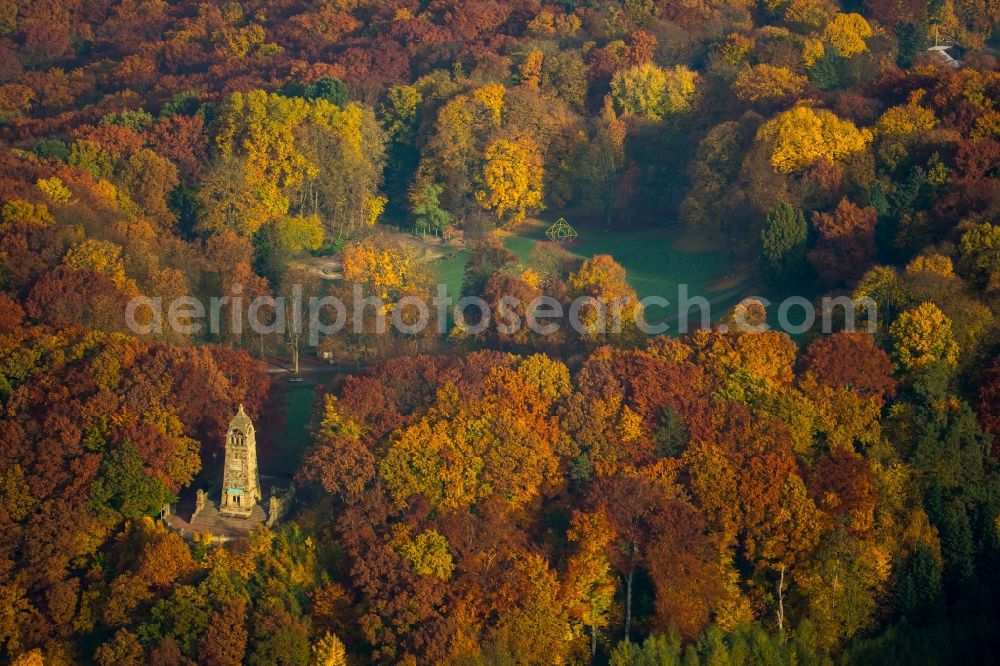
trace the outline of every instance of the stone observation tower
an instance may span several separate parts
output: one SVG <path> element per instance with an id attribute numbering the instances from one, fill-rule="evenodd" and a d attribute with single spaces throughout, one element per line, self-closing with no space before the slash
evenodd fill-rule
<path id="1" fill-rule="evenodd" d="M 222 478 L 221 496 L 218 505 L 209 496 L 215 494 L 214 483 L 211 489 L 199 488 L 195 491 L 193 512 L 189 521 L 167 506 L 162 518 L 169 526 L 185 535 L 210 534 L 217 543 L 245 537 L 261 526 L 270 528 L 285 517 L 293 507 L 296 491 L 290 479 L 264 476 L 270 492 L 266 499 L 263 495 L 257 463 L 255 430 L 250 418 L 241 404 L 231 420 L 226 434 L 225 463 Z M 288 485 L 276 485 L 284 481 Z"/>
<path id="2" fill-rule="evenodd" d="M 224 516 L 247 518 L 262 499 L 257 464 L 254 428 L 250 418 L 245 412 L 241 403 L 236 414 L 230 422 L 226 438 L 225 461 L 222 490 L 219 513 Z"/>

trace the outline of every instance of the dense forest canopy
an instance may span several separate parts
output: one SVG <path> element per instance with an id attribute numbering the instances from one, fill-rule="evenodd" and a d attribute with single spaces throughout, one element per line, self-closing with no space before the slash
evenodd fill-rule
<path id="1" fill-rule="evenodd" d="M 0 662 L 18 664 L 671 664 L 994 663 L 1000 656 L 1000 106 L 996 4 L 969 0 L 704 0 L 521 0 L 293 0 L 210 3 L 152 0 L 0 0 Z M 611 249 L 580 257 L 570 244 L 539 241 L 519 255 L 507 240 L 565 214 L 583 235 L 608 241 L 651 230 L 706 244 L 725 257 L 725 284 L 778 296 L 869 298 L 878 311 L 844 312 L 804 333 L 751 332 L 737 324 L 768 320 L 758 303 L 743 301 L 709 326 L 678 336 L 646 336 L 638 327 L 470 330 L 461 311 L 442 331 L 381 330 L 380 316 L 413 323 L 404 299 L 430 300 L 445 277 L 441 252 L 460 257 L 460 292 L 523 322 L 534 298 L 614 300 L 631 316 L 641 309 L 635 279 Z M 267 374 L 267 362 L 329 356 L 309 418 L 309 440 L 294 475 L 301 501 L 288 521 L 223 545 L 202 534 L 187 540 L 159 519 L 165 508 L 218 474 L 227 424 L 237 404 L 278 433 L 290 388 Z M 343 331 L 312 340 L 274 308 L 266 332 L 241 327 L 255 298 L 294 296 L 380 299 L 385 308 L 348 313 Z M 159 325 L 127 304 L 183 297 L 217 305 L 219 326 Z M 264 448 L 289 445 L 263 435 Z"/>

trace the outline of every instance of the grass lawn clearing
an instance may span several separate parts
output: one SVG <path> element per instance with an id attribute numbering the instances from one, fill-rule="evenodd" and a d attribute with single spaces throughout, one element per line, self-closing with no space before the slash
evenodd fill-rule
<path id="1" fill-rule="evenodd" d="M 460 297 L 465 267 L 472 253 L 470 249 L 448 248 L 443 257 L 437 260 L 438 281 L 447 285 L 449 296 L 456 300 Z"/>
<path id="2" fill-rule="evenodd" d="M 598 254 L 610 254 L 626 271 L 628 280 L 640 299 L 652 296 L 661 296 L 676 305 L 679 285 L 686 284 L 689 297 L 702 296 L 710 300 L 726 292 L 725 288 L 713 286 L 729 274 L 729 263 L 725 252 L 720 250 L 691 251 L 677 248 L 680 243 L 676 229 L 660 228 L 618 232 L 582 227 L 577 229 L 579 236 L 574 242 L 565 245 L 565 249 L 573 255 L 585 259 Z M 505 239 L 505 245 L 526 263 L 537 242 L 548 242 L 544 234 L 547 224 L 528 227 Z M 735 296 L 713 304 L 712 311 L 713 320 L 719 318 L 740 299 Z M 646 315 L 651 322 L 671 313 L 671 310 L 650 306 Z"/>
<path id="3" fill-rule="evenodd" d="M 664 297 L 671 302 L 671 307 L 648 306 L 647 317 L 652 322 L 676 314 L 679 285 L 686 284 L 689 299 L 700 296 L 712 301 L 712 320 L 718 320 L 744 296 L 742 290 L 732 288 L 744 284 L 745 278 L 738 275 L 729 280 L 730 270 L 727 252 L 717 249 L 692 249 L 691 239 L 681 239 L 676 228 L 659 228 L 630 231 L 606 231 L 585 226 L 577 228 L 579 238 L 563 247 L 570 253 L 583 259 L 599 254 L 610 254 L 626 271 L 628 280 L 640 299 L 652 296 Z M 538 242 L 548 242 L 544 232 L 552 221 L 538 221 L 520 226 L 502 241 L 525 265 L 530 265 L 529 256 Z M 449 248 L 443 257 L 435 261 L 439 282 L 446 284 L 453 299 L 460 297 L 464 269 L 472 250 Z M 694 242 L 694 246 L 708 246 Z"/>
<path id="4" fill-rule="evenodd" d="M 284 403 L 283 414 L 284 422 L 280 430 L 270 438 L 274 445 L 260 451 L 260 470 L 278 476 L 292 476 L 300 466 L 305 451 L 311 440 L 308 430 L 312 408 L 317 396 L 317 386 L 311 384 L 290 386 L 283 388 L 280 398 Z"/>

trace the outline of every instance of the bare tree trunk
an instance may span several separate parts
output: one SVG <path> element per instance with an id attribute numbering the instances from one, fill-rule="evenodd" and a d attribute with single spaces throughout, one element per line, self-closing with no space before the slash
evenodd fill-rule
<path id="1" fill-rule="evenodd" d="M 625 620 L 624 633 L 626 642 L 630 642 L 630 632 L 632 596 L 632 589 L 634 573 L 634 568 L 629 571 L 627 578 L 626 579 L 626 597 Z"/>
<path id="2" fill-rule="evenodd" d="M 779 634 L 783 633 L 784 618 L 783 597 L 783 590 L 785 570 L 785 565 L 783 564 L 780 569 L 780 574 L 778 586 L 778 610 L 777 617 Z"/>
<path id="3" fill-rule="evenodd" d="M 596 627 L 595 625 L 591 625 L 591 655 L 592 661 L 596 654 L 597 640 Z"/>
<path id="4" fill-rule="evenodd" d="M 292 350 L 293 373 L 298 375 L 299 371 L 299 350 L 298 337 L 293 337 L 291 346 Z"/>

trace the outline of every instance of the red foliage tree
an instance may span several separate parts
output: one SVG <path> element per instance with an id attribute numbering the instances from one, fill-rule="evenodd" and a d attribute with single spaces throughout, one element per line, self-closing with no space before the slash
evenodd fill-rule
<path id="1" fill-rule="evenodd" d="M 152 149 L 178 166 L 185 177 L 198 178 L 203 171 L 207 154 L 208 140 L 201 115 L 187 116 L 176 114 L 160 119 L 148 132 L 147 142 Z"/>
<path id="2" fill-rule="evenodd" d="M 993 435 L 993 452 L 994 456 L 1000 456 L 1000 359 L 997 359 L 987 373 L 979 393 L 979 418 L 984 430 Z"/>
<path id="3" fill-rule="evenodd" d="M 865 534 L 874 528 L 874 514 L 878 498 L 878 489 L 875 477 L 868 464 L 862 457 L 843 447 L 838 447 L 819 459 L 808 476 L 808 489 L 817 506 L 833 519 L 838 527 L 842 527 L 858 536 Z"/>
<path id="4" fill-rule="evenodd" d="M 26 311 L 33 319 L 60 327 L 75 326 L 85 326 L 107 331 L 126 331 L 126 324 L 124 314 L 127 297 L 108 276 L 91 271 L 75 270 L 65 266 L 60 266 L 40 279 L 32 288 L 25 302 Z"/>
<path id="5" fill-rule="evenodd" d="M 895 392 L 896 382 L 892 375 L 893 369 L 892 362 L 884 351 L 875 345 L 873 337 L 869 334 L 861 332 L 839 332 L 832 335 L 820 337 L 811 343 L 799 362 L 800 371 L 812 371 L 821 383 L 831 386 L 839 386 L 858 391 L 866 395 L 892 396 Z"/>
<path id="6" fill-rule="evenodd" d="M 833 213 L 814 212 L 812 221 L 818 235 L 817 245 L 808 255 L 809 260 L 825 284 L 830 287 L 842 284 L 853 284 L 873 262 L 876 254 L 875 233 L 878 215 L 873 207 L 859 208 L 844 197 Z"/>

